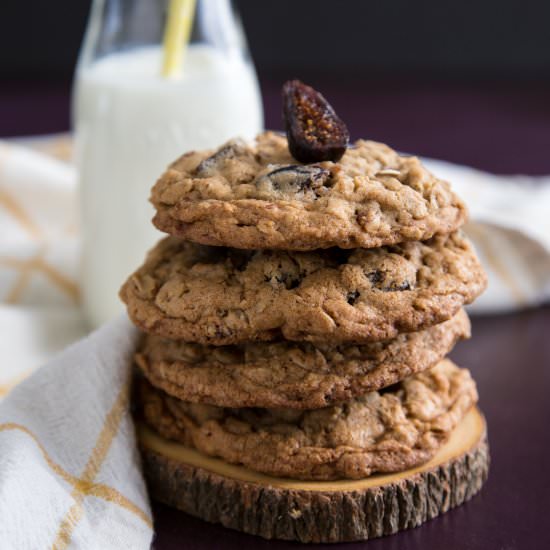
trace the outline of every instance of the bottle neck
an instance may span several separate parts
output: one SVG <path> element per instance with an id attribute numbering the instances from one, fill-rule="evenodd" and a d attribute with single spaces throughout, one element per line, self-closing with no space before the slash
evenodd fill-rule
<path id="1" fill-rule="evenodd" d="M 166 21 L 168 0 L 94 0 L 92 4 L 84 40 L 79 59 L 79 66 L 88 65 L 100 57 L 141 47 L 162 45 Z M 231 0 L 197 0 L 195 15 L 190 36 L 190 44 L 199 44 L 212 47 L 225 55 L 238 55 L 248 58 L 248 50 L 240 19 Z"/>

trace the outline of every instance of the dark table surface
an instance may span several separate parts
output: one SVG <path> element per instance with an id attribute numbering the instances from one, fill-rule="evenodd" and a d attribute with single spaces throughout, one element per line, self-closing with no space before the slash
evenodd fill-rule
<path id="1" fill-rule="evenodd" d="M 457 346 L 451 356 L 461 365 L 470 368 L 478 384 L 481 398 L 480 405 L 487 418 L 492 459 L 489 479 L 480 494 L 464 505 L 416 529 L 368 542 L 342 545 L 348 548 L 368 548 L 372 550 L 478 550 L 525 550 L 550 548 L 550 529 L 546 523 L 550 505 L 550 466 L 545 463 L 550 454 L 550 306 L 506 315 L 473 318 L 473 338 Z M 468 164 L 495 172 L 550 173 L 550 85 L 537 83 L 496 83 L 479 85 L 453 84 L 404 84 L 312 82 L 323 90 L 349 125 L 353 135 L 386 141 L 399 149 Z M 0 136 L 68 130 L 68 85 L 30 86 L 24 82 L 0 86 Z M 298 544 L 264 540 L 211 525 L 160 505 L 154 505 L 156 536 L 154 545 L 157 550 L 256 549 L 297 548 Z M 264 86 L 267 126 L 280 127 L 278 87 L 268 81 Z"/>

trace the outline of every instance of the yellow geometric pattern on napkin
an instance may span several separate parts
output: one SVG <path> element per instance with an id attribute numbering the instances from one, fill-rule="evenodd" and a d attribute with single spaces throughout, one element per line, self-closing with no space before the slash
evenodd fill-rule
<path id="1" fill-rule="evenodd" d="M 80 298 L 78 285 L 45 260 L 47 246 L 43 239 L 43 232 L 14 197 L 9 194 L 7 190 L 0 188 L 0 208 L 28 235 L 31 240 L 40 244 L 39 251 L 29 259 L 24 259 L 12 257 L 0 257 L 0 266 L 15 270 L 17 273 L 15 281 L 5 294 L 4 303 L 15 305 L 19 303 L 23 294 L 33 275 L 40 274 L 44 276 L 74 303 L 78 303 Z M 41 140 L 36 145 L 30 147 L 62 160 L 70 159 L 72 152 L 72 141 L 67 135 L 49 140 Z M 30 373 L 21 374 L 14 380 L 0 385 L 0 399 L 4 396 L 16 385 Z"/>
<path id="2" fill-rule="evenodd" d="M 92 483 L 107 455 L 111 444 L 115 437 L 124 414 L 129 405 L 129 392 L 130 384 L 128 380 L 123 386 L 113 406 L 107 415 L 102 429 L 83 472 L 79 479 L 81 483 L 87 484 Z M 61 522 L 53 547 L 56 550 L 60 550 L 68 547 L 74 529 L 84 513 L 83 500 L 88 494 L 76 485 L 70 495 L 75 501 Z M 152 521 L 140 510 L 138 516 L 152 528 Z"/>
<path id="3" fill-rule="evenodd" d="M 0 432 L 14 430 L 20 431 L 30 437 L 38 447 L 46 463 L 53 473 L 73 487 L 71 494 L 74 502 L 60 524 L 55 540 L 52 545 L 53 550 L 61 550 L 68 547 L 73 531 L 84 513 L 83 501 L 86 496 L 93 496 L 123 508 L 137 517 L 151 529 L 153 528 L 152 520 L 148 514 L 114 488 L 94 481 L 107 455 L 111 445 L 117 433 L 124 414 L 128 406 L 130 385 L 128 381 L 123 386 L 113 406 L 105 418 L 104 423 L 81 477 L 76 477 L 68 472 L 51 458 L 47 451 L 33 432 L 23 425 L 15 423 L 0 424 Z"/>
<path id="4" fill-rule="evenodd" d="M 102 483 L 92 482 L 87 482 L 69 473 L 51 458 L 37 437 L 26 427 L 22 425 L 14 423 L 0 424 L 0 432 L 7 431 L 19 431 L 29 436 L 35 443 L 39 449 L 45 461 L 53 472 L 67 483 L 75 488 L 75 490 L 87 496 L 93 496 L 115 504 L 127 510 L 142 520 L 147 526 L 152 528 L 152 519 L 140 508 L 115 489 Z"/>
<path id="5" fill-rule="evenodd" d="M 5 303 L 12 304 L 17 304 L 21 296 L 30 280 L 31 276 L 36 273 L 40 273 L 44 275 L 58 288 L 63 292 L 68 295 L 73 302 L 79 303 L 79 289 L 75 282 L 65 276 L 47 262 L 44 258 L 47 246 L 43 245 L 37 254 L 33 257 L 29 259 L 23 260 L 16 258 L 0 257 L 0 266 L 11 268 L 18 271 L 18 276 L 12 287 L 8 292 L 5 299 Z"/>
<path id="6" fill-rule="evenodd" d="M 70 543 L 73 531 L 84 513 L 83 501 L 89 495 L 119 506 L 132 513 L 152 529 L 152 519 L 140 508 L 114 488 L 94 481 L 99 472 L 119 429 L 124 414 L 128 407 L 130 385 L 128 380 L 123 386 L 113 406 L 105 418 L 103 426 L 80 478 L 72 475 L 50 457 L 46 450 L 34 433 L 25 426 L 14 423 L 0 424 L 0 431 L 18 430 L 29 436 L 36 444 L 49 468 L 73 488 L 71 495 L 74 502 L 61 522 L 52 549 L 57 550 L 67 548 Z M 0 257 L 0 265 L 17 271 L 18 275 L 14 284 L 7 294 L 5 301 L 11 304 L 17 304 L 33 273 L 40 273 L 63 292 L 67 294 L 73 302 L 79 302 L 79 290 L 77 284 L 61 273 L 45 260 L 46 246 L 43 242 L 39 251 L 33 258 L 23 260 L 19 258 Z M 41 242 L 42 232 L 16 200 L 0 188 L 0 208 L 4 209 L 34 241 Z M 70 159 L 71 141 L 67 138 L 62 138 L 59 143 L 47 142 L 36 148 L 64 160 Z M 4 395 L 30 373 L 24 373 L 8 384 L 0 385 L 0 398 Z"/>
<path id="7" fill-rule="evenodd" d="M 44 243 L 37 255 L 29 260 L 23 260 L 16 258 L 0 257 L 0 265 L 18 270 L 17 280 L 8 292 L 5 302 L 12 304 L 16 304 L 34 272 L 42 273 L 55 285 L 69 296 L 73 301 L 78 302 L 79 296 L 78 286 L 52 266 L 43 258 L 46 251 L 46 246 Z M 0 205 L 20 226 L 33 240 L 40 241 L 41 237 L 41 230 L 26 213 L 13 197 L 9 196 L 6 191 L 0 189 Z"/>

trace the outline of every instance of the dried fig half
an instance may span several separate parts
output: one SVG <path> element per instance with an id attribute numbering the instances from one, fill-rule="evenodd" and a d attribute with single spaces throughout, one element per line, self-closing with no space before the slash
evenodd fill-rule
<path id="1" fill-rule="evenodd" d="M 337 161 L 341 159 L 347 147 L 349 140 L 349 133 L 345 124 L 336 114 L 332 107 L 320 93 L 298 80 L 290 80 L 283 85 L 283 113 L 289 149 L 293 157 L 301 163 L 312 163 L 326 161 Z"/>

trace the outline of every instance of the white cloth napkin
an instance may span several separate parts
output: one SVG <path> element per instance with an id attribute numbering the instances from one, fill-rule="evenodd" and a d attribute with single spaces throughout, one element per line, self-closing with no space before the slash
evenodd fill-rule
<path id="1" fill-rule="evenodd" d="M 8 395 L 0 403 L 0 548 L 39 548 L 149 548 L 152 535 L 150 512 L 136 453 L 133 430 L 127 406 L 130 357 L 136 334 L 126 318 L 118 319 L 56 357 L 8 394 L 12 387 L 55 353 L 87 333 L 78 304 L 78 231 L 76 222 L 75 173 L 66 158 L 71 145 L 67 137 L 30 144 L 35 150 L 9 143 L 0 143 L 0 361 L 0 395 Z M 469 205 L 473 220 L 466 227 L 489 273 L 490 288 L 474 307 L 475 312 L 507 311 L 544 302 L 550 298 L 550 178 L 498 177 L 442 162 L 426 160 L 433 172 L 451 181 Z"/>
<path id="2" fill-rule="evenodd" d="M 104 550 L 149 548 L 152 540 L 152 521 L 145 486 L 141 475 L 133 425 L 128 406 L 130 385 L 131 357 L 135 346 L 137 332 L 124 317 L 106 325 L 89 337 L 73 345 L 15 388 L 0 404 L 0 547 L 5 550 L 78 548 Z"/>
<path id="3" fill-rule="evenodd" d="M 87 330 L 80 311 L 77 280 L 78 264 L 78 239 L 75 171 L 67 161 L 54 158 L 53 154 L 67 156 L 67 139 L 39 140 L 37 145 L 48 150 L 40 153 L 26 147 L 0 142 L 0 335 L 0 397 L 6 393 L 13 385 L 49 359 L 56 352 L 85 335 Z"/>

